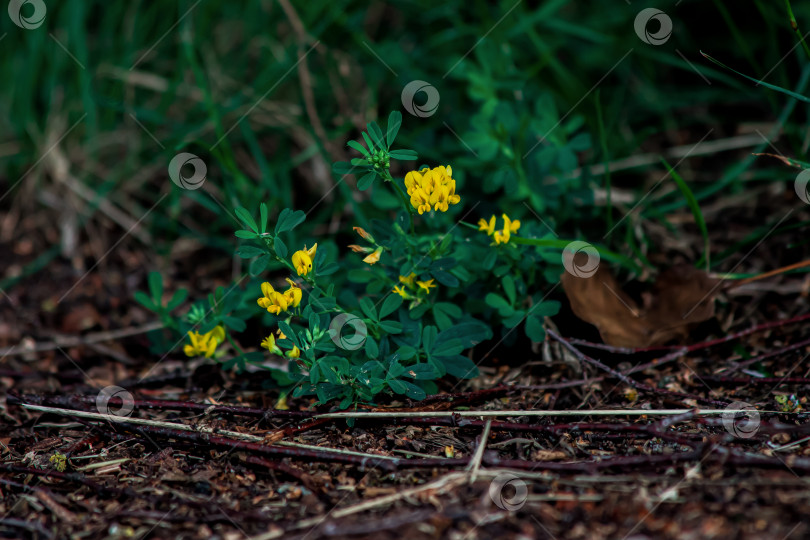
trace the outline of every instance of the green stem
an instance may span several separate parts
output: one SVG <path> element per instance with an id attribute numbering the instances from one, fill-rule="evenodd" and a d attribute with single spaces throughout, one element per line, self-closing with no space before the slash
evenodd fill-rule
<path id="1" fill-rule="evenodd" d="M 407 197 L 406 193 L 396 183 L 388 170 L 384 170 L 381 174 L 382 178 L 393 186 L 405 209 L 408 213 L 410 224 L 410 231 L 413 236 L 415 234 L 414 217 L 413 219 L 414 210 Z"/>
<path id="2" fill-rule="evenodd" d="M 238 346 L 231 336 L 230 332 L 226 332 L 226 336 L 228 340 L 235 349 L 239 354 L 240 355 L 244 354 L 242 349 Z"/>

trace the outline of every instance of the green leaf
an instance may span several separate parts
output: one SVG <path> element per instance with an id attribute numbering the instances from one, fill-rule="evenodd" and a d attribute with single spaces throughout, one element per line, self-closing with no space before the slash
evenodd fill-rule
<path id="1" fill-rule="evenodd" d="M 431 351 L 435 343 L 438 333 L 437 328 L 429 325 L 424 328 L 422 334 L 422 342 L 423 346 L 426 351 Z"/>
<path id="2" fill-rule="evenodd" d="M 397 150 L 393 150 L 389 152 L 390 157 L 393 159 L 408 161 L 414 161 L 418 159 L 418 154 L 414 150 L 404 149 L 399 149 Z"/>
<path id="3" fill-rule="evenodd" d="M 525 330 L 527 336 L 534 342 L 541 342 L 545 341 L 546 333 L 544 329 L 542 320 L 531 315 L 526 321 Z"/>
<path id="4" fill-rule="evenodd" d="M 148 284 L 151 296 L 157 306 L 162 306 L 162 298 L 163 290 L 162 277 L 159 272 L 154 271 L 149 273 L 148 278 Z"/>
<path id="5" fill-rule="evenodd" d="M 340 265 L 334 262 L 330 262 L 320 267 L 315 268 L 317 276 L 325 276 L 330 275 L 336 272 L 340 269 Z"/>
<path id="6" fill-rule="evenodd" d="M 450 317 L 455 318 L 460 318 L 462 315 L 462 309 L 455 304 L 447 302 L 437 302 L 434 306 L 434 310 L 438 309 L 445 313 Z"/>
<path id="7" fill-rule="evenodd" d="M 402 332 L 402 325 L 400 322 L 391 320 L 387 320 L 383 321 L 379 321 L 379 325 L 381 329 L 390 334 L 398 334 Z"/>
<path id="8" fill-rule="evenodd" d="M 440 360 L 444 366 L 448 374 L 452 375 L 459 378 L 466 379 L 477 377 L 479 373 L 476 365 L 468 358 L 462 355 L 457 355 L 452 357 L 442 357 Z"/>
<path id="9" fill-rule="evenodd" d="M 371 122 L 367 124 L 367 126 L 369 135 L 372 139 L 378 148 L 382 149 L 387 147 L 383 138 L 383 134 L 381 129 L 375 122 Z"/>
<path id="10" fill-rule="evenodd" d="M 365 342 L 365 351 L 367 356 L 372 359 L 377 359 L 379 355 L 379 348 L 376 342 L 372 337 L 368 336 Z"/>
<path id="11" fill-rule="evenodd" d="M 455 339 L 460 339 L 465 350 L 481 342 L 492 338 L 492 329 L 487 325 L 477 321 L 473 322 L 466 322 L 458 324 L 447 330 L 442 331 L 436 338 L 436 344 Z"/>
<path id="12" fill-rule="evenodd" d="M 236 253 L 239 257 L 244 259 L 251 258 L 265 254 L 266 252 L 265 250 L 256 246 L 248 245 L 244 245 L 237 248 Z"/>
<path id="13" fill-rule="evenodd" d="M 405 386 L 404 382 L 397 379 L 391 379 L 386 381 L 394 393 L 399 394 L 405 394 L 407 390 L 406 386 Z"/>
<path id="14" fill-rule="evenodd" d="M 371 187 L 377 175 L 373 170 L 360 178 L 357 183 L 357 187 L 360 191 L 364 191 Z"/>
<path id="15" fill-rule="evenodd" d="M 538 318 L 554 316 L 554 315 L 558 314 L 560 307 L 560 302 L 553 300 L 548 300 L 535 305 L 531 310 L 531 315 Z"/>
<path id="16" fill-rule="evenodd" d="M 515 303 L 516 295 L 516 289 L 514 280 L 510 275 L 505 275 L 502 279 L 502 283 L 504 290 L 509 300 L 510 305 Z"/>
<path id="17" fill-rule="evenodd" d="M 447 287 L 458 287 L 460 283 L 458 279 L 454 276 L 446 271 L 438 270 L 433 270 L 429 273 L 441 284 Z"/>
<path id="18" fill-rule="evenodd" d="M 224 324 L 228 327 L 232 329 L 237 332 L 242 332 L 246 329 L 246 325 L 245 321 L 236 317 L 230 316 L 225 316 L 223 319 Z"/>
<path id="19" fill-rule="evenodd" d="M 486 304 L 500 311 L 503 310 L 512 310 L 511 304 L 507 300 L 500 296 L 494 293 L 488 293 L 485 297 Z"/>
<path id="20" fill-rule="evenodd" d="M 176 291 L 167 305 L 167 310 L 172 311 L 183 303 L 188 296 L 188 290 L 180 288 Z"/>
<path id="21" fill-rule="evenodd" d="M 511 329 L 515 327 L 522 322 L 522 321 L 526 313 L 522 310 L 517 310 L 511 315 L 504 318 L 502 322 L 503 322 L 504 326 Z"/>
<path id="22" fill-rule="evenodd" d="M 254 232 L 258 232 L 258 228 L 256 223 L 254 219 L 251 215 L 244 207 L 238 207 L 234 210 L 236 214 L 243 223 Z"/>
<path id="23" fill-rule="evenodd" d="M 234 233 L 236 237 L 244 239 L 253 239 L 258 237 L 257 233 L 251 231 L 243 230 L 238 230 Z"/>
<path id="24" fill-rule="evenodd" d="M 356 150 L 362 154 L 367 157 L 370 157 L 370 154 L 368 150 L 359 143 L 357 141 L 351 140 L 346 144 L 350 147 Z"/>
<path id="25" fill-rule="evenodd" d="M 266 204 L 263 201 L 260 205 L 260 232 L 265 234 L 267 227 L 268 213 L 268 209 Z"/>
<path id="26" fill-rule="evenodd" d="M 366 132 L 361 132 L 364 140 L 369 150 L 372 151 L 375 149 L 374 143 L 371 140 L 369 136 Z M 370 153 L 369 156 L 370 158 Z"/>
<path id="27" fill-rule="evenodd" d="M 286 336 L 286 338 L 293 342 L 297 347 L 299 344 L 298 339 L 296 334 L 286 321 L 280 319 L 277 324 L 282 333 Z"/>
<path id="28" fill-rule="evenodd" d="M 256 276 L 260 274 L 265 271 L 270 261 L 270 257 L 267 253 L 259 257 L 258 257 L 252 261 L 249 266 L 249 272 L 252 276 Z"/>
<path id="29" fill-rule="evenodd" d="M 405 345 L 400 347 L 396 352 L 400 359 L 401 360 L 406 361 L 411 359 L 415 357 L 418 351 L 413 347 Z"/>
<path id="30" fill-rule="evenodd" d="M 281 258 L 286 258 L 288 253 L 288 249 L 286 245 L 280 237 L 276 236 L 273 240 L 273 244 L 275 252 Z"/>
<path id="31" fill-rule="evenodd" d="M 448 341 L 436 344 L 430 353 L 434 356 L 451 356 L 460 354 L 464 349 L 462 342 L 458 339 L 453 339 Z"/>
<path id="32" fill-rule="evenodd" d="M 402 116 L 401 112 L 397 111 L 392 111 L 389 116 L 387 125 L 387 129 L 386 140 L 388 148 L 390 148 L 394 141 L 397 135 L 401 125 L 402 121 Z"/>
<path id="33" fill-rule="evenodd" d="M 435 366 L 429 363 L 417 363 L 406 368 L 403 375 L 418 380 L 435 380 L 441 376 L 436 369 Z"/>
<path id="34" fill-rule="evenodd" d="M 380 319 L 384 318 L 399 308 L 403 301 L 402 297 L 397 294 L 391 294 L 386 298 L 381 307 L 379 311 L 379 315 Z"/>
<path id="35" fill-rule="evenodd" d="M 405 381 L 401 381 L 406 389 L 406 395 L 410 398 L 416 400 L 421 400 L 425 399 L 426 395 L 425 391 L 421 388 L 411 383 Z"/>
<path id="36" fill-rule="evenodd" d="M 157 307 L 149 296 L 145 292 L 141 291 L 137 291 L 133 294 L 136 301 L 148 309 L 152 311 L 156 311 Z"/>
<path id="37" fill-rule="evenodd" d="M 359 303 L 361 309 L 366 316 L 371 319 L 376 321 L 378 319 L 375 306 L 372 300 L 367 297 L 362 297 L 364 298 L 360 298 Z"/>
<path id="38" fill-rule="evenodd" d="M 291 211 L 285 208 L 286 214 L 283 210 L 279 217 L 279 221 L 276 223 L 275 232 L 276 235 L 292 230 L 305 220 L 306 214 L 302 211 Z"/>
<path id="39" fill-rule="evenodd" d="M 332 166 L 332 172 L 341 175 L 345 175 L 349 174 L 353 171 L 354 167 L 348 162 L 335 162 Z"/>
<path id="40" fill-rule="evenodd" d="M 491 270 L 494 266 L 497 260 L 497 252 L 494 250 L 490 250 L 485 257 L 482 263 L 482 268 L 485 270 Z"/>

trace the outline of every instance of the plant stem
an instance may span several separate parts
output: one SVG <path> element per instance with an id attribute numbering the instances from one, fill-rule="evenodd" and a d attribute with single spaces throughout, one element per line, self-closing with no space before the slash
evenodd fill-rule
<path id="1" fill-rule="evenodd" d="M 409 216 L 410 228 L 410 232 L 413 236 L 415 233 L 414 221 L 413 216 L 414 210 L 412 206 L 409 202 L 406 194 L 396 183 L 388 170 L 385 170 L 382 174 L 384 181 L 389 182 L 393 187 Z"/>

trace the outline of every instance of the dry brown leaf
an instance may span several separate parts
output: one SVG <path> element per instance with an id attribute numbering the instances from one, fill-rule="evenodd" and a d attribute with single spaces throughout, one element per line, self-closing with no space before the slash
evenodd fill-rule
<path id="1" fill-rule="evenodd" d="M 718 280 L 709 276 L 704 272 L 687 265 L 676 266 L 661 273 L 652 288 L 642 295 L 643 307 L 624 292 L 615 278 L 602 263 L 591 277 L 577 277 L 565 271 L 561 277 L 561 282 L 575 315 L 597 327 L 605 343 L 614 346 L 638 348 L 662 345 L 673 340 L 682 340 L 687 337 L 690 326 L 713 317 L 715 295 L 720 289 Z"/>

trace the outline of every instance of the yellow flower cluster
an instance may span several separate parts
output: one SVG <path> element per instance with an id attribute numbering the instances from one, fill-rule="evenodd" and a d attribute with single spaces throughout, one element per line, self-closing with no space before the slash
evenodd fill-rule
<path id="1" fill-rule="evenodd" d="M 399 276 L 399 280 L 404 286 L 395 286 L 392 291 L 405 299 L 413 299 L 420 289 L 425 290 L 427 295 L 430 293 L 430 289 L 437 287 L 433 279 L 425 281 L 417 281 L 415 273 L 412 273 L 408 276 Z"/>
<path id="2" fill-rule="evenodd" d="M 317 242 L 308 250 L 305 245 L 303 250 L 296 251 L 292 256 L 292 263 L 295 268 L 298 275 L 303 276 L 307 275 L 313 269 L 313 260 L 315 256 L 317 248 Z"/>
<path id="3" fill-rule="evenodd" d="M 267 282 L 262 283 L 261 288 L 263 296 L 257 300 L 258 305 L 263 308 L 267 309 L 268 312 L 278 315 L 283 312 L 285 312 L 290 308 L 298 307 L 301 301 L 302 295 L 302 291 L 291 279 L 287 278 L 290 288 L 283 292 L 275 291 L 271 284 Z"/>
<path id="4" fill-rule="evenodd" d="M 211 358 L 215 351 L 217 346 L 225 340 L 225 329 L 221 326 L 217 326 L 206 334 L 201 334 L 195 331 L 189 331 L 188 334 L 191 343 L 184 346 L 184 352 L 188 357 L 203 356 L 207 358 Z"/>
<path id="5" fill-rule="evenodd" d="M 488 236 L 492 236 L 495 244 L 503 244 L 508 243 L 512 234 L 517 232 L 521 225 L 519 220 L 512 221 L 506 214 L 501 214 L 504 221 L 504 226 L 502 230 L 495 230 L 496 218 L 493 214 L 488 222 L 483 218 L 478 221 L 479 231 L 484 231 Z"/>
<path id="6" fill-rule="evenodd" d="M 277 346 L 275 337 L 272 333 L 261 342 L 261 346 L 271 352 L 278 355 L 283 355 L 283 351 Z M 294 345 L 292 350 L 288 351 L 287 356 L 290 358 L 300 358 L 300 349 Z M 280 329 L 276 331 L 280 339 L 285 339 L 286 337 Z"/>
<path id="7" fill-rule="evenodd" d="M 432 169 L 426 168 L 419 171 L 411 171 L 406 174 L 404 181 L 412 205 L 420 215 L 426 211 L 435 210 L 446 212 L 451 204 L 456 204 L 460 202 L 460 196 L 455 193 L 456 182 L 452 177 L 452 167 L 439 166 Z"/>

